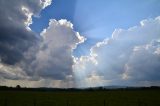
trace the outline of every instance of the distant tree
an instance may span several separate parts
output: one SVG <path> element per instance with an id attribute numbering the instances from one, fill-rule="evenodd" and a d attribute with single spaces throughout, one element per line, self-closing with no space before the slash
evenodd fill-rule
<path id="1" fill-rule="evenodd" d="M 16 88 L 18 88 L 18 89 L 22 87 L 19 85 L 17 85 Z"/>

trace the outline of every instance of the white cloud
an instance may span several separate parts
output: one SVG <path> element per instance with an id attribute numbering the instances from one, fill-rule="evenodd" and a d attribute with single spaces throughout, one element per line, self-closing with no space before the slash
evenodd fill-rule
<path id="1" fill-rule="evenodd" d="M 154 19 L 147 19 L 140 22 L 140 26 L 135 26 L 128 29 L 127 30 L 123 29 L 117 29 L 113 32 L 112 37 L 101 42 L 99 42 L 94 46 L 91 48 L 91 52 L 90 56 L 86 56 L 86 59 L 81 59 L 84 57 L 83 56 L 76 60 L 75 64 L 74 73 L 74 74 L 79 77 L 74 77 L 78 80 L 82 80 L 82 81 L 87 78 L 94 73 L 98 76 L 104 77 L 103 78 L 103 80 L 110 81 L 110 83 L 105 83 L 105 81 L 102 85 L 112 84 L 112 85 L 116 84 L 117 85 L 137 85 L 143 82 L 150 82 L 150 84 L 156 82 L 160 81 L 159 77 L 160 73 L 159 74 L 160 66 L 160 62 L 159 57 L 160 59 L 159 50 L 159 43 L 157 42 L 160 38 L 160 17 L 158 17 Z M 95 60 L 97 64 L 91 64 L 95 62 L 90 60 L 93 59 Z M 86 86 L 84 82 L 82 85 Z M 152 47 L 151 45 L 157 45 Z M 95 79 L 92 81 L 95 82 Z"/>
<path id="2" fill-rule="evenodd" d="M 160 44 L 155 45 L 152 43 L 150 44 L 149 44 L 142 46 L 135 47 L 136 49 L 135 48 L 130 56 L 129 60 L 126 65 L 127 65 L 128 69 L 126 69 L 124 73 L 126 74 L 124 75 L 127 75 L 129 80 L 140 81 L 151 81 L 149 82 L 159 81 L 160 75 L 160 70 L 159 72 L 160 66 L 160 55 L 154 52 L 157 52 L 157 49 L 160 49 Z"/>
<path id="3" fill-rule="evenodd" d="M 53 0 L 40 0 L 40 4 L 42 5 L 43 9 L 48 6 L 51 5 L 52 1 Z"/>
<path id="4" fill-rule="evenodd" d="M 39 76 L 53 79 L 64 80 L 67 78 L 65 77 L 72 75 L 72 68 L 74 57 L 72 54 L 73 50 L 75 49 L 78 44 L 84 42 L 85 38 L 79 35 L 79 33 L 74 31 L 73 28 L 73 24 L 66 20 L 61 20 L 57 21 L 53 19 L 54 20 L 50 20 L 49 27 L 42 32 L 41 34 L 42 38 L 43 38 L 41 44 L 40 42 L 40 47 L 37 53 L 36 54 L 36 59 L 32 61 L 31 67 L 33 67 L 34 73 Z"/>

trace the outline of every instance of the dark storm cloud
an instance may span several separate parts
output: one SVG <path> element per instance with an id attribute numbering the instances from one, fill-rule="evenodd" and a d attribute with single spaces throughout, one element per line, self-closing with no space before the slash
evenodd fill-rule
<path id="1" fill-rule="evenodd" d="M 32 45 L 37 42 L 38 38 L 37 40 L 36 34 L 27 28 L 29 24 L 29 20 L 31 20 L 31 16 L 34 15 L 38 15 L 38 14 L 43 7 L 42 2 L 41 4 L 40 0 L 0 0 L 0 58 L 2 63 L 4 63 L 12 65 L 18 62 L 22 59 L 23 59 L 23 53 Z"/>
<path id="2" fill-rule="evenodd" d="M 8 64 L 12 64 L 12 65 L 20 61 L 23 57 L 23 55 L 24 51 L 25 51 L 32 45 L 37 42 L 38 39 L 37 38 L 33 32 L 29 31 L 28 31 L 24 28 L 20 27 L 14 26 L 16 27 L 0 28 L 0 54 L 1 62 Z"/>

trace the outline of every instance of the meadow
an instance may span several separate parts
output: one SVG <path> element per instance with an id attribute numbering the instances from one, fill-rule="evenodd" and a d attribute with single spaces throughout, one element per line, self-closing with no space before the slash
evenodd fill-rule
<path id="1" fill-rule="evenodd" d="M 160 90 L 112 90 L 108 91 L 46 91 L 48 92 L 42 91 L 0 91 L 0 106 L 160 106 Z"/>

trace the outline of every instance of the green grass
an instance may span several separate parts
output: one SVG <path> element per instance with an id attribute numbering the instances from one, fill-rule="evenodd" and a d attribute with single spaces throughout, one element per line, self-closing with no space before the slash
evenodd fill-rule
<path id="1" fill-rule="evenodd" d="M 40 92 L 22 91 L 0 91 L 0 106 L 160 106 L 160 91 L 158 90 L 140 90 L 138 91 L 89 91 L 83 91 L 71 92 L 67 91 L 51 92 Z"/>

